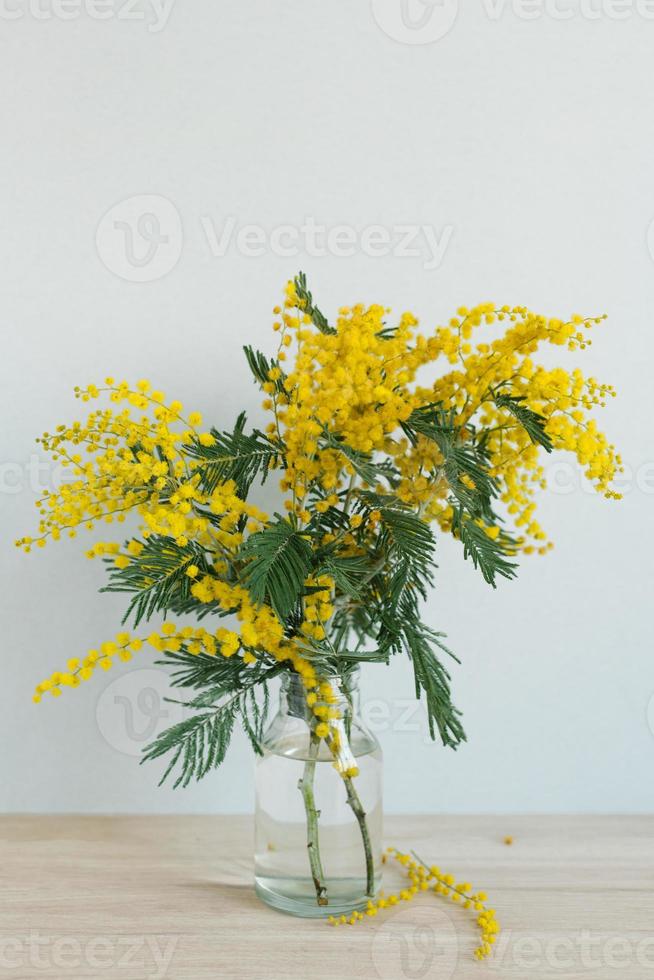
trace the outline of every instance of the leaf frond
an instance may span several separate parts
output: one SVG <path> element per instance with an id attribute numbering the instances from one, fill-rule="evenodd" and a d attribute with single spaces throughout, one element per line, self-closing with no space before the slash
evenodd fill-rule
<path id="1" fill-rule="evenodd" d="M 542 446 L 550 454 L 553 449 L 553 442 L 546 430 L 547 418 L 526 406 L 524 396 L 513 396 L 497 390 L 492 397 L 497 407 L 506 409 L 520 424 L 534 444 Z"/>
<path id="2" fill-rule="evenodd" d="M 313 553 L 310 543 L 289 521 L 276 514 L 276 521 L 248 538 L 239 551 L 239 559 L 246 562 L 242 574 L 243 580 L 254 602 L 260 605 L 267 600 L 283 621 L 295 607 L 304 588 L 304 583 L 311 569 Z"/>
<path id="3" fill-rule="evenodd" d="M 214 440 L 213 445 L 205 446 L 196 438 L 185 449 L 186 453 L 197 462 L 194 472 L 200 475 L 200 488 L 208 494 L 213 493 L 219 485 L 230 480 L 235 482 L 238 494 L 242 499 L 246 498 L 253 481 L 259 476 L 262 484 L 264 484 L 270 468 L 282 459 L 281 448 L 256 429 L 249 434 L 244 431 L 246 420 L 245 412 L 238 416 L 233 432 L 222 432 L 212 429 L 211 434 Z"/>
<path id="4" fill-rule="evenodd" d="M 511 539 L 503 534 L 494 539 L 488 535 L 484 527 L 460 508 L 454 508 L 452 523 L 452 530 L 455 536 L 461 540 L 464 548 L 464 558 L 470 557 L 475 568 L 479 568 L 486 582 L 495 587 L 497 575 L 510 579 L 515 577 L 517 565 L 507 558 L 507 550 L 515 547 Z"/>
<path id="5" fill-rule="evenodd" d="M 99 591 L 106 592 L 127 592 L 134 593 L 122 622 L 134 616 L 134 626 L 150 618 L 157 612 L 177 611 L 180 606 L 192 599 L 191 592 L 192 580 L 186 573 L 190 566 L 194 565 L 203 573 L 208 574 L 211 568 L 203 549 L 193 542 L 181 546 L 171 537 L 160 535 L 152 535 L 143 542 L 141 554 L 133 557 L 125 568 L 118 568 L 111 559 L 106 559 L 110 579 L 109 584 Z"/>
<path id="6" fill-rule="evenodd" d="M 321 333 L 333 335 L 337 333 L 336 329 L 330 326 L 327 319 L 314 303 L 312 295 L 307 286 L 306 273 L 300 272 L 294 279 L 295 291 L 300 301 L 301 307 L 308 315 L 311 319 L 313 323 Z"/>

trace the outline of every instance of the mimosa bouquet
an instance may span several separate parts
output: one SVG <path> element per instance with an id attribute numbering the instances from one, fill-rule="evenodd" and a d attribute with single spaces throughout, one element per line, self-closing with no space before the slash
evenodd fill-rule
<path id="1" fill-rule="evenodd" d="M 135 518 L 127 539 L 87 544 L 88 558 L 103 557 L 109 577 L 105 591 L 129 594 L 124 631 L 84 655 L 72 650 L 68 665 L 37 685 L 34 700 L 63 693 L 149 647 L 170 670 L 173 686 L 184 690 L 189 716 L 160 735 L 145 751 L 145 760 L 168 757 L 162 780 L 174 775 L 176 787 L 205 776 L 223 761 L 236 720 L 242 724 L 256 753 L 266 752 L 268 684 L 281 675 L 287 696 L 287 720 L 296 743 L 279 751 L 300 765 L 298 782 L 290 785 L 304 816 L 303 847 L 297 878 L 307 878 L 313 908 L 341 911 L 374 898 L 378 886 L 380 826 L 366 815 L 377 804 L 361 798 L 358 786 L 362 762 L 375 749 L 357 750 L 363 738 L 355 714 L 356 666 L 405 655 L 426 710 L 431 737 L 454 749 L 465 737 L 460 714 L 452 702 L 444 636 L 422 620 L 421 605 L 432 586 L 437 535 L 451 534 L 488 583 L 515 576 L 517 556 L 552 547 L 535 516 L 535 495 L 545 484 L 542 456 L 557 449 L 572 453 L 594 487 L 608 498 L 621 461 L 590 415 L 614 390 L 575 370 L 547 369 L 534 359 L 543 343 L 571 351 L 583 350 L 601 317 L 558 319 L 491 303 L 460 309 L 447 325 L 422 333 L 410 312 L 396 319 L 381 305 L 343 307 L 332 324 L 318 309 L 302 273 L 287 285 L 283 306 L 275 308 L 276 352 L 272 358 L 246 346 L 246 362 L 263 395 L 269 422 L 263 429 L 250 428 L 243 413 L 231 429 L 205 428 L 202 419 L 143 380 L 133 385 L 111 378 L 75 391 L 80 402 L 102 402 L 84 419 L 42 435 L 40 445 L 70 471 L 70 480 L 41 500 L 39 535 L 16 542 L 24 549 Z M 349 874 L 323 868 L 320 813 L 337 802 L 347 808 L 359 841 L 351 892 L 337 890 Z M 253 488 L 273 475 L 282 489 L 277 513 L 266 514 L 252 498 Z M 335 781 L 317 802 L 316 767 L 324 762 Z M 192 624 L 178 626 L 170 617 L 193 618 Z M 275 873 L 269 873 L 266 888 L 275 894 Z M 284 850 L 283 835 L 269 853 Z M 156 616 L 160 625 L 141 629 Z"/>

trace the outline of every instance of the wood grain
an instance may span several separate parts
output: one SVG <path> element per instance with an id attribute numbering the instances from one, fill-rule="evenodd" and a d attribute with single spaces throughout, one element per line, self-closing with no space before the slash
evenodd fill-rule
<path id="1" fill-rule="evenodd" d="M 442 980 L 492 977 L 510 980 L 606 980 L 650 980 L 654 975 L 654 817 L 387 817 L 386 840 L 405 850 L 414 848 L 429 861 L 487 891 L 504 929 L 493 958 L 480 965 L 471 958 L 477 932 L 472 914 L 431 894 L 353 927 L 331 928 L 323 922 L 302 921 L 270 910 L 258 901 L 252 889 L 251 817 L 139 816 L 0 816 L 0 976 L 20 980 L 76 978 L 115 980 L 264 980 L 343 980 L 350 977 L 371 980 Z M 390 889 L 400 879 L 389 869 L 385 883 Z M 506 833 L 515 837 L 512 847 L 502 844 Z"/>

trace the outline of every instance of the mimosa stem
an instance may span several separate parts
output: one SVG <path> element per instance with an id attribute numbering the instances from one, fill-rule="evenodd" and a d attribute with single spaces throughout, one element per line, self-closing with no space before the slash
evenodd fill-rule
<path id="1" fill-rule="evenodd" d="M 325 885 L 319 847 L 318 822 L 319 812 L 315 808 L 314 785 L 316 762 L 320 744 L 320 738 L 311 730 L 309 748 L 309 757 L 305 763 L 303 774 L 297 785 L 303 795 L 307 824 L 307 846 L 312 877 L 316 891 L 317 904 L 321 906 L 328 905 L 327 889 Z"/>
<path id="2" fill-rule="evenodd" d="M 358 794 L 351 777 L 345 776 L 344 780 L 349 804 L 354 813 L 359 824 L 365 857 L 366 871 L 366 895 L 372 897 L 374 893 L 374 865 L 371 844 L 365 812 Z"/>

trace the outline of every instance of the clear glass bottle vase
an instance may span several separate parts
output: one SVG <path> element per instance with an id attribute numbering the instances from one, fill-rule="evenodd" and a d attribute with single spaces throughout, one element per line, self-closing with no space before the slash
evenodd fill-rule
<path id="1" fill-rule="evenodd" d="M 359 716 L 358 669 L 328 680 L 334 693 L 330 702 L 329 737 L 321 737 L 315 730 L 320 721 L 306 704 L 306 693 L 298 676 L 289 674 L 282 681 L 279 709 L 263 737 L 262 752 L 256 763 L 255 859 L 255 888 L 261 899 L 276 909 L 306 917 L 337 915 L 363 908 L 378 893 L 381 877 L 382 808 L 382 751 L 375 737 L 364 727 Z"/>

